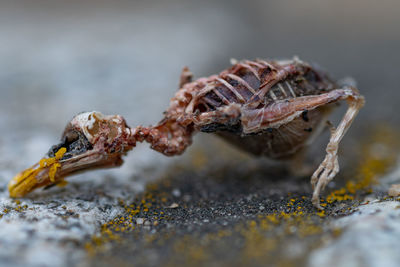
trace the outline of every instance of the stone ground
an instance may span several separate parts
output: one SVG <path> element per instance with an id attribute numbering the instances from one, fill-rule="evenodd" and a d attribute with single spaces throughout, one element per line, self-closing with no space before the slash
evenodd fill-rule
<path id="1" fill-rule="evenodd" d="M 7 266 L 188 266 L 266 266 L 397 266 L 399 261 L 400 219 L 399 199 L 387 197 L 390 184 L 400 183 L 400 166 L 398 157 L 400 133 L 397 127 L 400 118 L 394 111 L 399 95 L 397 88 L 400 37 L 396 35 L 400 6 L 396 1 L 384 0 L 376 4 L 371 2 L 342 0 L 329 3 L 314 0 L 269 2 L 265 1 L 208 1 L 196 2 L 162 1 L 144 4 L 131 1 L 40 1 L 1 1 L 0 6 L 0 97 L 0 266 Z M 175 90 L 181 66 L 188 65 L 197 76 L 209 75 L 227 67 L 230 58 L 285 57 L 295 54 L 307 60 L 315 61 L 330 70 L 335 77 L 354 76 L 367 100 L 367 104 L 344 140 L 340 157 L 342 171 L 324 194 L 325 212 L 319 212 L 311 206 L 309 177 L 294 178 L 286 170 L 284 164 L 251 157 L 230 147 L 216 138 L 205 134 L 195 138 L 195 144 L 182 157 L 166 158 L 141 145 L 131 152 L 123 168 L 82 174 L 70 179 L 66 187 L 35 192 L 22 199 L 9 199 L 6 183 L 19 171 L 39 160 L 58 139 L 66 122 L 77 112 L 92 110 L 124 115 L 130 125 L 156 123 Z M 326 132 L 311 149 L 309 156 L 310 164 L 318 164 L 322 158 L 327 136 Z M 334 118 L 340 118 L 341 107 Z"/>

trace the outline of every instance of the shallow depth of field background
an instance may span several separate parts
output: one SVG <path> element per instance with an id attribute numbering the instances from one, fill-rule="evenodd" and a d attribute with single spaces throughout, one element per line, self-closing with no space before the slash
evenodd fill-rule
<path id="1" fill-rule="evenodd" d="M 293 1 L 66 1 L 40 1 L 0 1 L 0 109 L 2 129 L 15 129 L 24 124 L 27 131 L 31 127 L 42 128 L 57 133 L 72 116 L 81 111 L 97 109 L 105 113 L 123 114 L 132 125 L 156 122 L 176 89 L 181 68 L 187 64 L 197 77 L 211 75 L 229 66 L 229 59 L 285 58 L 297 55 L 304 60 L 316 62 L 337 78 L 352 76 L 357 80 L 361 91 L 367 98 L 368 104 L 361 114 L 362 119 L 357 119 L 356 127 L 382 120 L 399 122 L 393 107 L 397 104 L 398 71 L 400 36 L 398 31 L 400 2 L 394 0 L 372 1 L 319 1 L 315 0 Z"/>
<path id="2" fill-rule="evenodd" d="M 358 155 L 354 145 L 361 138 L 383 124 L 397 129 L 400 118 L 398 111 L 400 95 L 399 85 L 400 39 L 400 1 L 396 0 L 300 0 L 264 1 L 260 0 L 240 1 L 166 1 L 40 0 L 0 1 L 0 180 L 2 189 L 0 203 L 7 200 L 6 183 L 16 172 L 29 166 L 41 158 L 52 144 L 57 143 L 66 123 L 78 112 L 97 110 L 107 114 L 122 114 L 131 126 L 157 124 L 177 88 L 182 66 L 188 66 L 197 78 L 217 73 L 230 66 L 229 59 L 290 58 L 296 55 L 305 61 L 317 63 L 337 79 L 349 76 L 354 77 L 362 94 L 366 97 L 367 103 L 343 141 L 341 163 L 345 170 L 349 168 L 348 155 Z M 115 188 L 110 190 L 110 202 L 117 199 L 112 190 L 127 186 L 128 190 L 142 190 L 148 180 L 141 173 L 162 163 L 167 165 L 174 161 L 148 149 L 147 145 L 141 145 L 127 156 L 127 164 L 120 169 L 84 174 L 72 180 L 72 185 L 64 192 L 81 192 L 79 186 L 90 189 L 92 181 L 100 188 L 108 188 L 108 181 L 113 181 Z M 19 255 L 21 247 L 28 247 L 23 263 L 44 264 L 23 240 L 10 237 L 7 233 L 20 231 L 20 225 L 29 226 L 30 222 L 18 221 L 22 224 L 4 224 L 0 230 L 0 258 L 9 263 L 15 263 L 13 255 Z M 62 267 L 69 258 L 64 249 L 47 245 L 54 250 L 42 258 L 54 256 L 52 264 Z M 194 147 L 207 147 L 216 140 L 203 134 L 195 138 Z M 313 161 L 320 162 L 327 136 L 325 132 L 325 138 L 312 150 L 319 155 Z M 92 224 L 86 223 L 88 230 L 77 236 L 95 232 L 97 220 L 93 218 Z M 219 159 L 222 153 L 209 153 L 211 161 Z M 344 104 L 333 117 L 337 121 L 344 110 Z M 48 237 L 44 234 L 32 239 L 40 243 Z"/>
<path id="3" fill-rule="evenodd" d="M 66 123 L 78 112 L 97 110 L 107 114 L 122 114 L 131 126 L 157 123 L 176 90 L 180 72 L 183 66 L 189 66 L 195 77 L 208 76 L 229 67 L 229 59 L 285 58 L 297 55 L 303 60 L 317 63 L 337 79 L 350 76 L 355 78 L 362 94 L 366 96 L 367 104 L 356 120 L 349 134 L 344 140 L 344 150 L 352 151 L 352 137 L 363 134 L 382 122 L 396 125 L 400 119 L 396 112 L 399 96 L 398 83 L 400 55 L 399 13 L 400 2 L 395 0 L 371 1 L 319 1 L 315 0 L 291 1 L 88 1 L 0 1 L 0 119 L 0 146 L 36 137 L 40 138 L 43 144 L 17 148 L 32 161 L 44 154 L 48 146 L 57 142 Z M 152 152 L 146 152 L 152 157 L 162 158 Z M 333 116 L 337 119 L 343 114 L 338 112 Z M 6 152 L 0 154 L 0 159 L 6 156 Z"/>

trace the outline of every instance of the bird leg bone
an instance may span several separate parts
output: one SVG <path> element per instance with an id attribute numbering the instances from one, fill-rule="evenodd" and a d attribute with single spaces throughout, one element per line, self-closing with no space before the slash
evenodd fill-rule
<path id="1" fill-rule="evenodd" d="M 365 102 L 364 98 L 359 94 L 358 90 L 353 87 L 350 87 L 346 89 L 346 94 L 341 97 L 341 99 L 346 99 L 348 104 L 348 108 L 344 116 L 336 129 L 331 125 L 331 134 L 329 142 L 326 149 L 326 154 L 325 158 L 311 177 L 311 183 L 314 190 L 312 199 L 312 203 L 319 209 L 323 209 L 320 205 L 320 201 L 319 197 L 320 193 L 339 171 L 338 155 L 337 157 L 339 143 L 352 123 L 360 109 L 361 109 Z"/>
<path id="2" fill-rule="evenodd" d="M 339 167 L 337 155 L 339 144 L 341 140 L 352 123 L 357 114 L 364 104 L 365 101 L 356 88 L 348 86 L 341 89 L 336 89 L 320 95 L 307 96 L 299 97 L 287 100 L 278 101 L 266 107 L 258 109 L 247 107 L 241 107 L 236 104 L 231 104 L 210 112 L 199 114 L 200 119 L 192 118 L 197 127 L 212 122 L 216 122 L 226 124 L 230 123 L 235 124 L 239 119 L 243 128 L 243 133 L 254 133 L 271 128 L 277 128 L 288 123 L 300 115 L 305 110 L 311 110 L 342 100 L 347 100 L 348 106 L 347 111 L 336 129 L 332 125 L 331 130 L 331 137 L 326 149 L 326 156 L 324 160 L 313 174 L 311 180 L 312 185 L 314 190 L 312 199 L 313 205 L 322 210 L 322 208 L 319 203 L 319 196 L 321 192 L 339 171 Z"/>
<path id="3" fill-rule="evenodd" d="M 211 123 L 232 124 L 241 123 L 244 134 L 250 134 L 270 128 L 276 128 L 289 122 L 300 115 L 305 110 L 310 110 L 341 100 L 347 100 L 349 106 L 344 116 L 336 129 L 332 128 L 331 137 L 326 149 L 326 157 L 312 176 L 311 181 L 314 188 L 312 203 L 320 209 L 319 198 L 320 193 L 339 171 L 337 156 L 339 143 L 364 103 L 364 99 L 354 87 L 346 87 L 342 89 L 337 89 L 320 95 L 299 97 L 292 99 L 280 101 L 261 109 L 257 109 L 250 106 L 241 106 L 237 104 L 231 104 L 213 111 L 176 119 L 176 116 L 167 116 L 154 127 L 143 127 L 129 128 L 122 116 L 117 115 L 105 116 L 98 112 L 92 112 L 82 113 L 74 117 L 65 129 L 61 143 L 51 148 L 46 157 L 30 168 L 20 173 L 10 181 L 8 186 L 11 197 L 21 197 L 40 187 L 63 183 L 65 177 L 85 170 L 120 166 L 123 162 L 122 157 L 138 143 L 145 141 L 151 144 L 151 148 L 168 156 L 179 155 L 191 144 L 193 134 L 205 124 Z M 187 69 L 182 76 L 181 83 L 190 81 L 190 74 Z"/>
<path id="4" fill-rule="evenodd" d="M 242 110 L 241 117 L 241 121 L 244 133 L 250 133 L 271 127 L 276 128 L 289 122 L 300 115 L 305 110 L 311 110 L 341 100 L 347 100 L 348 108 L 337 128 L 331 127 L 331 136 L 326 149 L 326 157 L 313 174 L 311 178 L 311 183 L 314 189 L 313 193 L 312 202 L 317 208 L 322 209 L 320 205 L 319 195 L 325 187 L 335 176 L 339 170 L 339 166 L 337 154 L 340 142 L 365 102 L 364 97 L 360 95 L 356 88 L 348 86 L 341 89 L 336 89 L 320 95 L 299 97 L 293 99 L 280 101 L 261 109 L 248 109 Z"/>

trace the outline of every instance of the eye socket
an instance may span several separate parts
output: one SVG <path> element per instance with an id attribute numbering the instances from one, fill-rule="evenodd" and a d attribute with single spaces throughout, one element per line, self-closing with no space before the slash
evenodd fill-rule
<path id="1" fill-rule="evenodd" d="M 54 157 L 56 152 L 61 148 L 63 147 L 67 149 L 67 151 L 64 155 L 62 159 L 63 160 L 68 159 L 74 156 L 79 155 L 93 148 L 92 145 L 83 134 L 75 130 L 70 130 L 66 132 L 65 132 L 61 143 L 53 146 L 49 151 L 48 154 L 49 157 Z"/>
<path id="2" fill-rule="evenodd" d="M 79 135 L 77 131 L 71 131 L 67 132 L 64 136 L 65 140 L 65 142 L 71 143 L 79 139 Z"/>

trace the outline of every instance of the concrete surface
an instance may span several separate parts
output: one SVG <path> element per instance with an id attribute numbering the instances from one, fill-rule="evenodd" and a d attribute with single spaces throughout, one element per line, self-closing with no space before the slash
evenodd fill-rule
<path id="1" fill-rule="evenodd" d="M 399 37 L 398 32 L 400 4 L 395 0 L 373 1 L 267 1 L 167 1 L 141 3 L 134 1 L 1 1 L 0 6 L 0 197 L 0 265 L 5 266 L 173 266 L 267 266 L 396 266 L 399 258 L 398 199 L 386 197 L 390 184 L 400 183 L 400 172 L 398 166 L 399 133 L 397 127 L 400 118 L 395 111 L 399 95 L 398 85 Z M 106 114 L 122 114 L 131 125 L 156 123 L 176 89 L 181 68 L 187 64 L 197 77 L 213 74 L 227 67 L 230 58 L 289 57 L 294 55 L 318 63 L 337 77 L 354 76 L 367 100 L 367 104 L 344 140 L 340 155 L 342 171 L 325 193 L 326 212 L 317 212 L 310 203 L 311 190 L 308 178 L 295 179 L 289 175 L 283 164 L 250 157 L 228 146 L 215 137 L 200 134 L 188 152 L 178 158 L 166 158 L 142 145 L 131 152 L 123 168 L 82 174 L 69 179 L 67 187 L 38 191 L 20 200 L 9 199 L 5 184 L 17 173 L 37 161 L 57 142 L 65 124 L 79 111 L 99 110 Z M 318 164 L 322 157 L 327 136 L 326 132 L 310 150 L 309 163 Z M 333 118 L 340 118 L 341 107 Z"/>

